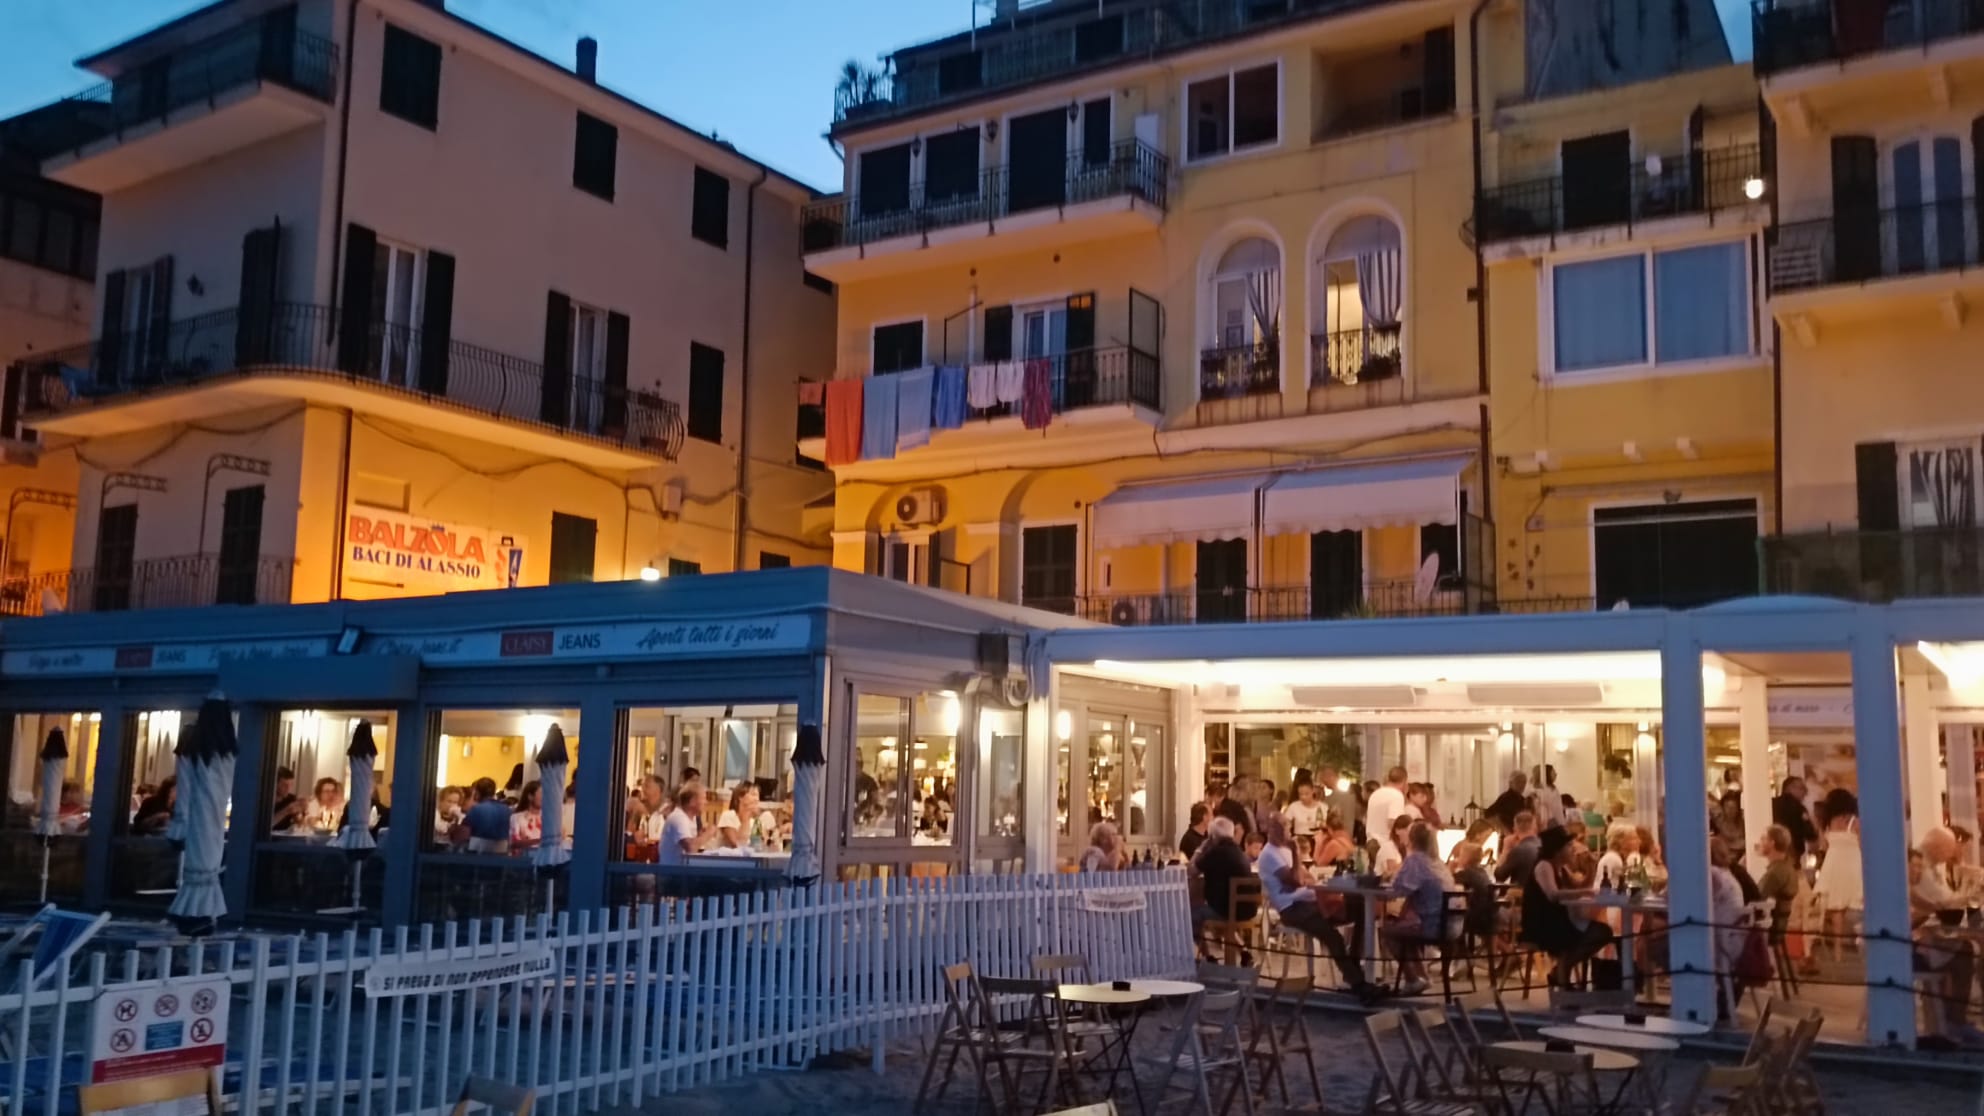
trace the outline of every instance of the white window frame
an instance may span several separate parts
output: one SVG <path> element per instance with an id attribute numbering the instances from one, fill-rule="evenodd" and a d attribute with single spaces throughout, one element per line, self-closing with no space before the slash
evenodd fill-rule
<path id="1" fill-rule="evenodd" d="M 1977 188 L 1973 170 L 1974 150 L 1967 132 L 1924 129 L 1899 134 L 1878 141 L 1876 174 L 1879 203 L 1884 213 L 1898 215 L 1900 205 L 1894 171 L 1895 157 L 1901 147 L 1916 144 L 1922 193 L 1917 202 L 1921 241 L 1917 246 L 1926 272 L 1953 270 L 1952 264 L 1944 263 L 1938 250 L 1941 207 L 1948 204 L 1958 210 L 1959 235 L 1966 259 L 1972 250 L 1970 225 L 1971 199 Z M 1936 189 L 1934 149 L 1937 141 L 1953 141 L 1957 144 L 1961 184 L 1958 198 L 1944 199 Z M 1900 274 L 1900 227 L 1897 219 L 1892 239 L 1884 234 L 1881 238 L 1882 267 L 1885 274 Z"/>
<path id="2" fill-rule="evenodd" d="M 1639 378 L 1719 372 L 1754 366 L 1769 356 L 1758 318 L 1757 233 L 1747 232 L 1739 237 L 1719 235 L 1643 243 L 1622 252 L 1616 246 L 1550 258 L 1539 271 L 1539 365 L 1545 382 L 1560 387 Z M 1680 361 L 1661 361 L 1658 350 L 1658 327 L 1654 257 L 1660 254 L 1696 248 L 1733 245 L 1742 247 L 1746 303 L 1743 317 L 1749 338 L 1744 353 Z M 1555 275 L 1559 267 L 1613 260 L 1637 256 L 1642 262 L 1644 311 L 1646 327 L 1646 357 L 1638 362 L 1603 367 L 1560 371 L 1557 367 Z"/>
<path id="3" fill-rule="evenodd" d="M 596 432 L 603 418 L 603 402 L 605 375 L 608 311 L 573 300 L 570 307 L 569 334 L 570 363 L 567 389 L 570 396 L 569 425 L 576 430 Z M 591 342 L 590 354 L 582 343 L 589 333 Z"/>
<path id="4" fill-rule="evenodd" d="M 928 530 L 900 530 L 880 533 L 878 537 L 877 566 L 876 575 L 914 585 L 927 586 L 929 582 L 930 542 L 932 532 Z M 896 577 L 893 548 L 898 545 L 905 546 L 909 568 L 906 577 Z"/>
<path id="5" fill-rule="evenodd" d="M 384 315 L 378 324 L 381 332 L 376 354 L 381 382 L 410 388 L 418 382 L 420 328 L 424 315 L 424 289 L 427 266 L 427 252 L 409 243 L 383 238 L 377 239 L 375 252 L 387 253 L 386 286 L 384 293 Z M 407 321 L 398 320 L 395 313 L 396 295 L 400 292 L 402 283 L 409 285 L 406 302 Z M 411 260 L 405 267 L 400 266 L 403 260 Z"/>
<path id="6" fill-rule="evenodd" d="M 1180 127 L 1179 163 L 1195 167 L 1280 149 L 1287 138 L 1286 72 L 1281 57 L 1264 60 L 1256 60 L 1205 71 L 1184 77 L 1179 87 Z M 1237 147 L 1233 141 L 1236 103 L 1233 93 L 1233 81 L 1236 74 L 1271 67 L 1276 71 L 1276 133 L 1273 140 Z M 1194 156 L 1192 152 L 1192 128 L 1194 121 L 1190 92 L 1192 86 L 1223 77 L 1229 87 L 1224 151 Z"/>

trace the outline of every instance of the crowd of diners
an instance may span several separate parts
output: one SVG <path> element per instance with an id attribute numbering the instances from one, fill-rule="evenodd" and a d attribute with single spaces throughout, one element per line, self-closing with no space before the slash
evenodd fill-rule
<path id="1" fill-rule="evenodd" d="M 1177 852 L 1201 882 L 1204 905 L 1194 915 L 1200 926 L 1250 922 L 1258 912 L 1231 906 L 1231 881 L 1253 875 L 1280 925 L 1313 937 L 1338 965 L 1351 991 L 1368 1000 L 1382 994 L 1365 972 L 1364 902 L 1384 903 L 1379 943 L 1401 967 L 1400 990 L 1411 995 L 1427 988 L 1423 947 L 1462 934 L 1501 935 L 1510 947 L 1547 955 L 1549 985 L 1570 985 L 1588 961 L 1631 947 L 1643 970 L 1665 967 L 1665 905 L 1598 907 L 1582 902 L 1601 892 L 1662 894 L 1668 874 L 1659 833 L 1625 820 L 1606 821 L 1556 789 L 1554 770 L 1513 774 L 1505 791 L 1466 825 L 1463 837 L 1442 857 L 1435 787 L 1410 781 L 1404 767 L 1393 767 L 1383 782 L 1359 785 L 1332 769 L 1296 771 L 1292 793 L 1240 802 L 1216 781 L 1192 808 Z M 1856 796 L 1837 786 L 1813 803 L 1804 779 L 1783 780 L 1768 824 L 1751 828 L 1742 815 L 1740 789 L 1730 783 L 1711 796 L 1709 876 L 1717 965 L 1737 986 L 1771 980 L 1771 947 L 1797 936 L 1798 948 L 1779 952 L 1810 975 L 1819 963 L 1808 934 L 1855 935 L 1863 894 Z M 1969 1022 L 1972 982 L 1984 978 L 1977 910 L 1984 887 L 1967 832 L 1939 825 L 1912 850 L 1908 867 L 1918 975 L 1940 991 L 1943 1039 L 1958 1045 L 1984 1048 L 1984 1034 Z M 1091 872 L 1127 868 L 1133 861 L 1114 825 L 1096 824 L 1078 868 Z M 1793 934 L 1792 916 L 1812 890 L 1824 922 Z M 1744 856 L 1747 848 L 1765 868 L 1753 875 Z M 1750 911 L 1768 908 L 1768 924 L 1753 924 Z M 1201 951 L 1222 943 L 1202 931 Z"/>

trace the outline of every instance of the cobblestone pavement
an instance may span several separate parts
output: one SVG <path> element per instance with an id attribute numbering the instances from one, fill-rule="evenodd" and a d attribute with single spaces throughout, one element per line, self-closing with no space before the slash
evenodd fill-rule
<path id="1" fill-rule="evenodd" d="M 686 1116 L 770 1116 L 782 1113 L 806 1113 L 812 1116 L 879 1116 L 911 1113 L 924 1062 L 913 1045 L 892 1050 L 885 1075 L 875 1076 L 865 1060 L 843 1059 L 837 1065 L 800 1072 L 767 1072 L 736 1082 L 670 1094 L 639 1109 L 608 1109 L 617 1116 L 639 1112 Z M 1817 1068 L 1830 1116 L 1882 1113 L 1897 1116 L 1970 1116 L 1984 1113 L 1983 1063 L 1943 1063 L 1939 1066 L 1896 1068 L 1851 1066 L 1821 1063 Z M 1361 1024 L 1351 1015 L 1312 1013 L 1309 1026 L 1318 1050 L 1327 1112 L 1361 1113 L 1374 1072 Z M 1688 1052 L 1675 1059 L 1669 1074 L 1668 1096 L 1680 1100 L 1709 1056 Z M 945 1102 L 925 1110 L 943 1116 L 973 1112 L 967 1079 L 954 1084 Z M 1139 1037 L 1140 1057 L 1156 1050 L 1151 1028 Z M 1159 1070 L 1138 1075 L 1147 1092 L 1155 1087 Z M 1189 1111 L 1182 1096 L 1166 1107 L 1167 1112 Z M 1297 1112 L 1306 1099 L 1306 1088 L 1296 1088 Z M 980 1105 L 977 1112 L 992 1112 L 991 1105 Z M 1135 1113 L 1133 1101 L 1122 1110 Z"/>

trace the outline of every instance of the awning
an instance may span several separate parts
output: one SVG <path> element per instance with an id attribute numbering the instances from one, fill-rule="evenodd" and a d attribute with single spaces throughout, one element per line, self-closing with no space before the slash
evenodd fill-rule
<path id="1" fill-rule="evenodd" d="M 1364 465 L 1343 466 L 1281 475 L 1266 491 L 1263 530 L 1269 535 L 1431 524 L 1455 524 L 1458 520 L 1458 479 L 1471 460 L 1465 455 Z"/>
<path id="2" fill-rule="evenodd" d="M 1254 527 L 1256 494 L 1268 477 L 1254 475 L 1190 483 L 1146 485 L 1119 490 L 1093 505 L 1092 533 L 1095 547 L 1106 549 L 1164 543 L 1204 541 L 1251 537 Z"/>

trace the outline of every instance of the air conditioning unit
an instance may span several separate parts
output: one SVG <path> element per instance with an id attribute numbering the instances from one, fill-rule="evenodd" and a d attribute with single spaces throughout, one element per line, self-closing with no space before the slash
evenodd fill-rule
<path id="1" fill-rule="evenodd" d="M 944 490 L 937 487 L 926 487 L 909 491 L 897 500 L 896 517 L 899 523 L 910 526 L 932 525 L 942 521 L 945 514 Z"/>

